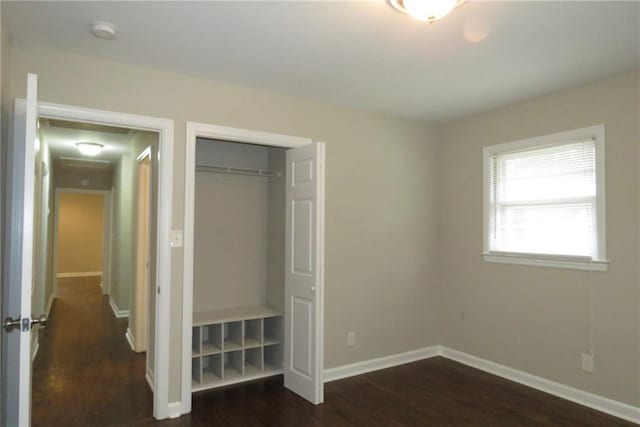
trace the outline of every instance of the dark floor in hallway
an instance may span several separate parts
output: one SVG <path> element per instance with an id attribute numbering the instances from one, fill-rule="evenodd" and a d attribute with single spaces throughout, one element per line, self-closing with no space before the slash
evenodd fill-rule
<path id="1" fill-rule="evenodd" d="M 152 419 L 152 394 L 144 379 L 145 357 L 132 353 L 125 339 L 126 319 L 115 319 L 106 297 L 101 296 L 96 279 L 64 279 L 59 282 L 59 295 L 53 307 L 49 326 L 42 334 L 39 353 L 34 365 L 33 426 L 168 426 L 172 427 L 221 426 L 533 426 L 625 426 L 633 424 L 439 357 L 330 383 L 325 386 L 325 405 L 313 406 L 284 388 L 281 376 L 215 391 L 202 392 L 194 395 L 192 414 L 173 420 L 158 422 Z"/>
<path id="2" fill-rule="evenodd" d="M 48 326 L 41 332 L 39 350 L 34 363 L 32 416 L 34 426 L 77 426 L 120 425 L 150 418 L 152 409 L 152 394 L 144 379 L 145 365 L 145 355 L 132 352 L 125 338 L 127 318 L 116 319 L 106 296 L 101 296 L 100 277 L 58 279 L 58 295 L 52 307 Z"/>

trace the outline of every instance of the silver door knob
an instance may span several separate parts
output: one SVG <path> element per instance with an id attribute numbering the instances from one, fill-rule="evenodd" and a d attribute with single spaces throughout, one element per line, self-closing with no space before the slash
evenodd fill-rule
<path id="1" fill-rule="evenodd" d="M 15 329 L 19 329 L 21 326 L 21 318 L 19 317 L 15 319 L 11 318 L 12 317 L 7 317 L 3 322 L 3 326 L 6 331 L 10 332 Z"/>
<path id="2" fill-rule="evenodd" d="M 47 324 L 47 316 L 43 314 L 37 317 L 32 316 L 31 325 L 32 329 L 34 325 L 38 325 L 42 328 L 44 328 Z"/>

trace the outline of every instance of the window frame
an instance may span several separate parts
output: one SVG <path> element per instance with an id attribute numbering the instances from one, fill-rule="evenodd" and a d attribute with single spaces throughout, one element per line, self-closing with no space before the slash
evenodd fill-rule
<path id="1" fill-rule="evenodd" d="M 482 255 L 485 262 L 514 264 L 596 271 L 608 271 L 606 231 L 605 163 L 605 124 L 593 126 L 505 143 L 483 147 L 483 250 Z M 595 142 L 595 153 L 596 195 L 595 199 L 597 252 L 594 257 L 512 252 L 491 251 L 490 246 L 490 235 L 495 223 L 495 216 L 491 209 L 491 169 L 492 157 L 496 155 L 528 150 L 583 141 L 592 138 Z"/>

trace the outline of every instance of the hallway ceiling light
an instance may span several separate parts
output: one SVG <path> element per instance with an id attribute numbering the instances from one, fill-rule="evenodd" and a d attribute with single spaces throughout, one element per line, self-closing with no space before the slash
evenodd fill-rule
<path id="1" fill-rule="evenodd" d="M 113 40 L 117 37 L 118 31 L 117 27 L 111 23 L 102 21 L 97 21 L 91 24 L 90 29 L 94 36 L 103 40 Z"/>
<path id="2" fill-rule="evenodd" d="M 418 20 L 433 22 L 445 16 L 458 6 L 465 2 L 467 0 L 389 0 L 390 4 L 397 10 L 407 14 Z"/>
<path id="3" fill-rule="evenodd" d="M 83 154 L 89 156 L 97 156 L 101 151 L 105 147 L 101 144 L 89 142 L 80 142 L 75 144 L 82 155 Z"/>

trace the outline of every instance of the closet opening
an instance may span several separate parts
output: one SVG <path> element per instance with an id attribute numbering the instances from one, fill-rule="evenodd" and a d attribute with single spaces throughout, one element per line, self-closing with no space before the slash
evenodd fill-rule
<path id="1" fill-rule="evenodd" d="M 183 379 L 182 412 L 190 412 L 192 393 L 276 375 L 284 375 L 284 386 L 315 404 L 323 401 L 322 369 L 323 354 L 324 144 L 301 138 L 230 128 L 188 123 L 185 204 L 185 270 L 183 294 Z"/>
<path id="2" fill-rule="evenodd" d="M 282 325 L 284 298 L 284 185 L 281 171 L 284 165 L 284 148 L 234 143 L 199 138 L 196 144 L 194 265 L 193 306 L 193 391 L 282 373 Z"/>

